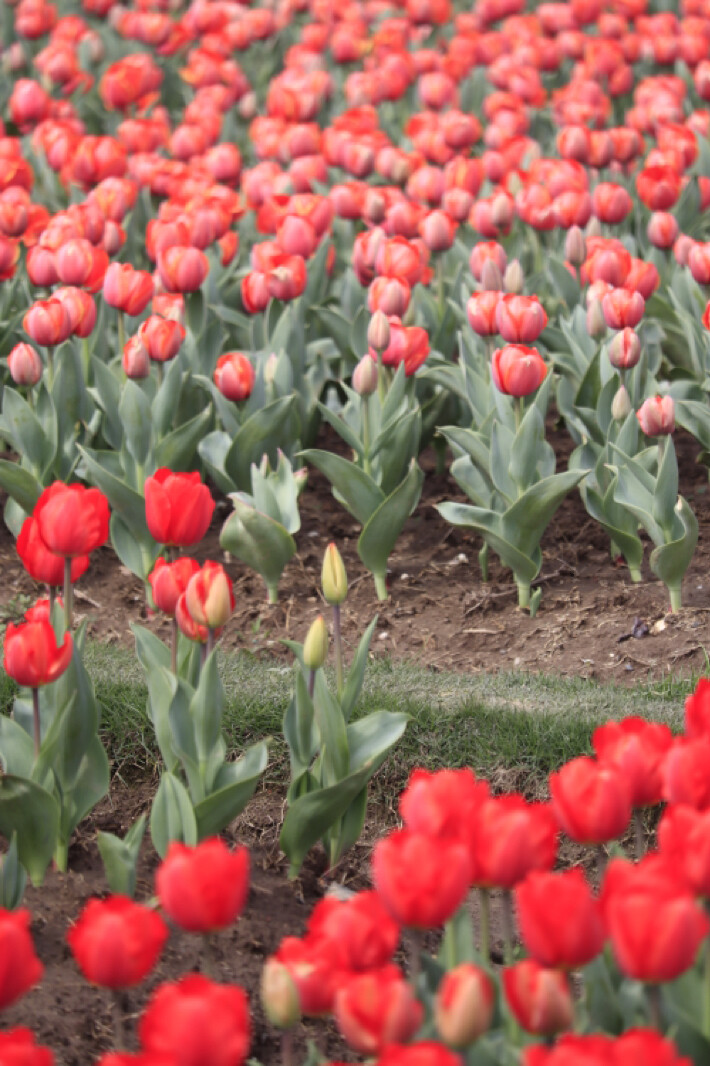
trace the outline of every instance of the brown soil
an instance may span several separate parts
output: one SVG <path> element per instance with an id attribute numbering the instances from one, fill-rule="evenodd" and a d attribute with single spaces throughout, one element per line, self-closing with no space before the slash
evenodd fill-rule
<path id="1" fill-rule="evenodd" d="M 518 609 L 513 577 L 491 554 L 489 583 L 482 583 L 477 557 L 481 543 L 475 535 L 445 524 L 433 505 L 445 499 L 465 499 L 448 475 L 435 475 L 432 456 L 422 457 L 427 474 L 421 503 L 407 523 L 390 560 L 389 601 L 378 603 L 373 582 L 357 556 L 358 526 L 332 496 L 328 482 L 314 469 L 301 502 L 302 527 L 296 538 L 299 551 L 283 573 L 278 606 L 268 607 L 262 579 L 233 558 L 225 563 L 235 582 L 236 611 L 222 638 L 223 647 L 268 656 L 288 656 L 279 638 L 302 639 L 321 606 L 320 573 L 324 548 L 333 539 L 343 554 L 351 586 L 342 621 L 345 639 L 355 640 L 376 612 L 380 616 L 372 647 L 375 654 L 416 661 L 437 670 L 477 671 L 515 668 L 626 683 L 705 668 L 710 625 L 710 501 L 707 470 L 695 462 L 699 445 L 684 432 L 674 436 L 679 459 L 681 489 L 697 515 L 700 531 L 698 547 L 683 585 L 684 609 L 670 616 L 666 591 L 645 566 L 643 583 L 634 586 L 625 567 L 611 562 L 606 534 L 587 514 L 577 492 L 566 499 L 543 540 L 542 601 L 535 619 Z M 168 623 L 159 617 L 148 618 L 142 583 L 120 566 L 111 549 L 95 552 L 89 570 L 76 587 L 77 611 L 89 618 L 94 639 L 132 645 L 131 622 L 140 619 L 167 639 Z M 21 614 L 37 591 L 21 566 L 10 535 L 0 523 L 0 564 L 5 575 L 0 604 L 8 619 Z M 218 534 L 229 512 L 229 502 L 220 499 L 213 524 L 197 556 L 225 561 Z M 550 434 L 562 460 L 570 449 L 569 439 L 564 431 Z M 638 619 L 649 627 L 644 639 L 627 639 Z"/>

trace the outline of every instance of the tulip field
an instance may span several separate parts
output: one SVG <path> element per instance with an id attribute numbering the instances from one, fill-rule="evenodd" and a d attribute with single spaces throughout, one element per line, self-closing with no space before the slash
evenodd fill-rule
<path id="1" fill-rule="evenodd" d="M 710 582 L 710 11 L 709 0 L 261 0 L 0 0 L 0 471 L 3 662 L 0 732 L 0 1066 L 316 1066 L 347 1061 L 402 1066 L 704 1066 L 710 1059 L 710 698 L 707 588 Z M 449 704 L 468 675 L 515 668 L 515 696 L 499 711 L 499 739 L 517 714 L 545 748 L 524 691 L 529 671 L 627 686 L 624 708 L 580 729 L 574 706 L 537 764 L 482 757 L 484 730 L 457 739 Z M 224 680 L 240 652 L 266 690 L 274 673 L 287 682 L 273 729 L 249 720 L 246 682 L 235 694 Z M 413 718 L 402 662 L 447 676 L 451 691 L 429 707 L 430 737 Z M 653 678 L 679 693 L 676 717 L 643 715 L 642 683 Z M 384 660 L 400 680 L 401 700 L 373 701 L 367 679 Z M 110 657 L 113 691 L 138 693 L 135 707 L 109 701 L 94 668 L 97 647 Z"/>

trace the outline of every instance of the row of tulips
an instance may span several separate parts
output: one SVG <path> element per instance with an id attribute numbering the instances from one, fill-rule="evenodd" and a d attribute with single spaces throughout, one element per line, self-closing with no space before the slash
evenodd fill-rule
<path id="1" fill-rule="evenodd" d="M 497 795 L 470 770 L 414 771 L 398 805 L 403 826 L 377 842 L 372 855 L 373 889 L 321 899 L 310 915 L 303 936 L 287 936 L 264 964 L 260 995 L 269 1021 L 284 1031 L 284 1062 L 291 1061 L 291 1032 L 301 1019 L 331 1017 L 351 1051 L 391 1066 L 461 1066 L 461 1062 L 565 1066 L 582 1062 L 647 1063 L 670 1066 L 705 1062 L 710 1039 L 707 972 L 710 926 L 704 904 L 710 892 L 707 833 L 709 803 L 706 772 L 710 742 L 710 682 L 703 680 L 686 702 L 685 734 L 674 739 L 668 726 L 632 717 L 597 728 L 592 739 L 595 756 L 572 759 L 550 777 L 550 801 L 529 802 L 519 793 Z M 172 843 L 155 877 L 155 898 L 144 905 L 121 895 L 89 902 L 67 935 L 71 951 L 87 980 L 115 992 L 141 983 L 154 968 L 169 934 L 157 907 L 182 930 L 209 937 L 236 921 L 247 902 L 249 867 L 247 849 L 230 850 L 216 837 L 194 846 Z M 102 1066 L 171 1062 L 184 1066 L 241 1066 L 249 1052 L 249 1005 L 243 990 L 192 974 L 154 989 L 138 1024 L 139 1054 L 123 1053 L 123 1014 L 115 1012 L 117 1053 L 102 1057 Z M 7 1007 L 37 983 L 43 973 L 28 934 L 28 911 L 1 911 L 0 940 L 14 960 L 0 980 L 0 1007 Z M 581 867 L 556 870 L 561 835 L 598 852 L 597 876 L 587 877 Z M 495 963 L 490 936 L 491 892 L 503 918 L 502 965 Z M 23 1062 L 51 1062 L 46 1050 L 32 1049 L 27 1031 L 10 1031 L 1 1040 L 25 1048 Z M 641 813 L 664 803 L 655 849 L 647 851 Z M 422 952 L 422 933 L 444 929 L 436 956 Z M 408 973 L 393 960 L 403 940 L 409 960 Z M 468 896 L 478 895 L 478 947 Z M 631 839 L 631 857 L 614 841 Z M 632 818 L 640 831 L 629 835 Z"/>

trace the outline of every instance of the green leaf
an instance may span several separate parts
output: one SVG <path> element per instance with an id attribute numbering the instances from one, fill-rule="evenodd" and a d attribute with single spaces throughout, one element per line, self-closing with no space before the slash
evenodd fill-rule
<path id="1" fill-rule="evenodd" d="M 150 450 L 152 434 L 152 415 L 150 401 L 141 387 L 134 381 L 129 378 L 124 383 L 119 404 L 119 412 L 124 432 L 124 443 L 136 463 L 140 466 L 144 466 Z"/>
<path id="2" fill-rule="evenodd" d="M 0 833 L 9 840 L 17 832 L 19 858 L 35 887 L 41 884 L 47 867 L 53 856 L 59 832 L 59 806 L 52 795 L 33 781 L 12 775 L 6 774 L 0 777 Z"/>
<path id="3" fill-rule="evenodd" d="M 555 513 L 564 498 L 586 475 L 585 471 L 569 470 L 544 479 L 531 486 L 502 516 L 501 533 L 523 554 L 530 556 L 538 549 L 541 538 Z"/>
<path id="4" fill-rule="evenodd" d="M 354 772 L 366 765 L 381 765 L 388 753 L 404 733 L 410 716 L 402 712 L 390 712 L 382 710 L 373 712 L 346 727 L 350 758 L 350 771 Z"/>
<path id="5" fill-rule="evenodd" d="M 678 469 L 675 449 L 672 436 L 668 435 L 666 439 L 662 457 L 660 461 L 653 499 L 652 516 L 666 534 L 670 534 L 674 523 L 675 508 L 678 497 Z"/>
<path id="6" fill-rule="evenodd" d="M 156 440 L 165 437 L 173 423 L 185 382 L 190 382 L 191 375 L 183 370 L 181 360 L 177 358 L 170 361 L 164 368 L 163 380 L 156 392 L 151 405 L 151 419 Z M 163 464 L 157 463 L 155 468 L 159 468 Z"/>
<path id="7" fill-rule="evenodd" d="M 0 866 L 0 906 L 8 910 L 14 910 L 20 906 L 26 885 L 27 875 L 19 860 L 19 853 L 17 837 L 17 833 L 13 832 L 9 846 L 3 857 Z"/>
<path id="8" fill-rule="evenodd" d="M 333 411 L 324 404 L 319 402 L 318 408 L 323 419 L 331 425 L 343 440 L 357 455 L 361 461 L 364 457 L 364 450 L 362 442 L 359 437 L 352 429 L 341 415 Z M 364 398 L 363 403 L 368 401 Z"/>
<path id="9" fill-rule="evenodd" d="M 504 426 L 496 420 L 492 426 L 489 457 L 490 475 L 494 486 L 507 502 L 512 503 L 519 495 L 518 489 L 509 471 L 510 458 L 514 439 L 514 435 Z"/>
<path id="10" fill-rule="evenodd" d="M 227 456 L 233 440 L 226 432 L 217 430 L 210 433 L 199 442 L 197 449 L 198 453 L 208 472 L 220 490 L 226 494 L 236 491 L 238 487 L 227 472 L 225 465 Z"/>
<path id="11" fill-rule="evenodd" d="M 60 829 L 60 842 L 68 846 L 72 834 L 78 825 L 101 799 L 108 793 L 110 781 L 110 769 L 107 754 L 98 736 L 93 736 L 90 741 L 75 778 L 71 783 L 71 787 L 63 790 L 61 798 Z"/>
<path id="12" fill-rule="evenodd" d="M 398 487 L 380 505 L 366 523 L 358 541 L 358 553 L 363 563 L 370 572 L 376 575 L 385 575 L 387 562 L 405 522 L 416 506 L 420 498 L 424 475 L 416 460 L 412 459 L 408 473 Z"/>
<path id="13" fill-rule="evenodd" d="M 145 518 L 145 503 L 144 496 L 110 470 L 111 458 L 104 459 L 104 453 L 96 451 L 77 445 L 78 450 L 82 456 L 88 469 L 89 479 L 101 489 L 108 499 L 113 513 L 117 513 L 127 526 L 138 536 L 149 536 Z"/>
<path id="14" fill-rule="evenodd" d="M 347 675 L 341 701 L 341 708 L 345 721 L 348 722 L 359 697 L 362 688 L 368 657 L 370 643 L 379 617 L 375 615 L 361 639 Z"/>
<path id="15" fill-rule="evenodd" d="M 385 495 L 376 483 L 357 465 L 333 453 L 312 449 L 299 452 L 299 456 L 319 469 L 330 481 L 336 496 L 363 527 L 385 499 Z"/>
<path id="16" fill-rule="evenodd" d="M 198 839 L 196 818 L 189 795 L 180 780 L 171 773 L 166 772 L 162 775 L 159 787 L 153 802 L 150 818 L 150 829 L 152 842 L 160 857 L 164 858 L 171 840 L 181 841 L 190 847 L 196 846 Z"/>
<path id="17" fill-rule="evenodd" d="M 250 469 L 252 463 L 259 463 L 265 453 L 275 464 L 277 448 L 283 444 L 286 436 L 285 428 L 293 413 L 296 396 L 292 395 L 274 401 L 250 416 L 238 431 L 225 458 L 225 470 L 238 490 L 248 492 L 251 486 Z"/>
<path id="18" fill-rule="evenodd" d="M 252 797 L 260 777 L 266 768 L 268 757 L 267 743 L 261 741 L 249 747 L 241 758 L 234 762 L 224 764 L 215 780 L 213 791 L 194 807 L 199 840 L 218 833 L 227 827 L 244 809 Z"/>
<path id="19" fill-rule="evenodd" d="M 0 718 L 0 761 L 2 765 L 3 772 L 21 777 L 30 777 L 35 759 L 33 738 L 15 719 L 3 714 Z"/>
<path id="20" fill-rule="evenodd" d="M 203 665 L 198 686 L 190 703 L 190 717 L 194 725 L 194 733 L 197 753 L 201 769 L 201 778 L 205 793 L 210 793 L 217 768 L 213 765 L 216 752 L 219 748 L 221 763 L 223 756 L 224 743 L 222 739 L 221 726 L 225 701 L 224 689 L 217 668 L 217 652 L 214 648 Z"/>
<path id="21" fill-rule="evenodd" d="M 111 833 L 99 831 L 97 835 L 97 843 L 104 867 L 105 876 L 112 893 L 123 895 L 133 898 L 135 894 L 137 877 L 137 862 L 146 827 L 146 815 L 142 814 L 130 828 L 123 839 Z"/>
<path id="22" fill-rule="evenodd" d="M 234 512 L 227 520 L 220 535 L 220 545 L 262 576 L 270 592 L 276 589 L 285 567 L 296 551 L 296 542 L 282 525 L 233 495 L 232 500 Z"/>
<path id="23" fill-rule="evenodd" d="M 679 589 L 684 575 L 692 559 L 698 540 L 698 522 L 687 501 L 681 495 L 674 513 L 680 520 L 681 533 L 670 542 L 657 546 L 650 556 L 650 565 L 653 572 L 670 590 Z"/>
<path id="24" fill-rule="evenodd" d="M 28 515 L 32 514 L 34 507 L 42 491 L 42 486 L 38 480 L 33 474 L 18 463 L 0 459 L 0 486 Z"/>
<path id="25" fill-rule="evenodd" d="M 293 780 L 308 769 L 318 750 L 319 740 L 315 726 L 313 702 L 308 694 L 306 682 L 302 670 L 297 667 L 294 672 L 294 691 L 284 715 L 282 731 L 289 750 L 291 774 Z"/>
<path id="26" fill-rule="evenodd" d="M 212 408 L 208 407 L 188 421 L 177 427 L 155 445 L 153 457 L 153 465 L 155 469 L 166 467 L 172 470 L 180 471 L 189 469 L 201 440 L 205 438 L 206 430 L 212 419 L 213 413 Z"/>
<path id="27" fill-rule="evenodd" d="M 346 777 L 349 771 L 349 752 L 346 726 L 340 706 L 328 688 L 322 671 L 317 671 L 316 675 L 313 701 L 315 722 L 320 736 L 321 757 L 323 768 L 322 782 L 326 785 L 331 785 Z"/>
<path id="28" fill-rule="evenodd" d="M 136 640 L 136 652 L 145 670 L 148 693 L 148 710 L 163 761 L 170 772 L 176 772 L 179 762 L 179 758 L 174 745 L 170 717 L 170 710 L 173 700 L 176 683 L 170 669 L 170 651 L 153 633 L 133 623 L 132 627 Z"/>
<path id="29" fill-rule="evenodd" d="M 521 551 L 503 535 L 501 528 L 502 518 L 490 509 L 445 501 L 435 506 L 444 519 L 454 525 L 477 530 L 489 546 L 499 557 L 504 565 L 512 569 L 517 578 L 529 584 L 537 575 L 541 565 L 541 556 L 539 547 L 531 558 Z"/>
<path id="30" fill-rule="evenodd" d="M 159 547 L 150 534 L 144 535 L 132 531 L 118 514 L 112 514 L 110 522 L 110 535 L 113 548 L 121 563 L 145 583 L 154 566 L 160 551 Z"/>
<path id="31" fill-rule="evenodd" d="M 40 477 L 54 460 L 54 447 L 46 434 L 42 423 L 24 398 L 14 388 L 6 387 L 3 392 L 2 417 L 0 424 L 0 434 L 5 437 L 12 443 L 14 450 L 27 459 Z"/>

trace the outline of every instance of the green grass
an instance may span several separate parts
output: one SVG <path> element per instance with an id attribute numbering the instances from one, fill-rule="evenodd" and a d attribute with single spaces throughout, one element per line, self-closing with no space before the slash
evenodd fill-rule
<path id="1" fill-rule="evenodd" d="M 461 675 L 434 671 L 412 664 L 375 660 L 369 666 L 357 715 L 377 709 L 405 711 L 412 719 L 396 753 L 378 774 L 377 790 L 391 794 L 401 788 L 414 765 L 430 768 L 469 766 L 503 786 L 534 794 L 542 790 L 547 774 L 571 757 L 590 750 L 590 737 L 596 725 L 633 713 L 668 722 L 675 730 L 682 726 L 683 700 L 695 683 L 695 678 L 678 678 L 628 689 L 581 680 L 519 673 Z M 85 659 L 103 709 L 102 731 L 115 771 L 126 777 L 155 770 L 160 762 L 150 725 L 145 716 L 146 693 L 141 667 L 131 651 L 98 644 L 88 644 Z M 221 657 L 221 669 L 228 700 L 224 726 L 230 749 L 236 751 L 265 736 L 273 737 L 268 778 L 274 785 L 285 781 L 288 768 L 285 749 L 280 737 L 282 715 L 290 695 L 291 673 L 288 665 L 239 654 Z M 3 708 L 9 709 L 13 691 L 12 683 L 3 675 L 0 693 Z"/>

